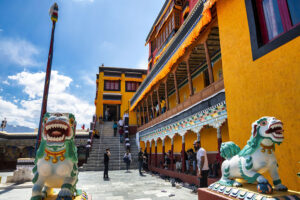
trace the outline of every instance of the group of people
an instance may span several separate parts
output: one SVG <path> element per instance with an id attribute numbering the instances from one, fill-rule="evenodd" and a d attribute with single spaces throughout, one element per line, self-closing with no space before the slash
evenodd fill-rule
<path id="1" fill-rule="evenodd" d="M 143 167 L 145 171 L 149 168 L 147 168 L 148 159 L 148 155 L 146 151 L 144 153 L 141 148 L 138 154 L 138 158 L 139 174 L 141 176 L 145 176 L 142 172 Z M 110 150 L 108 147 L 105 151 L 104 156 L 104 170 L 103 179 L 107 181 L 108 180 L 110 180 L 108 175 L 108 171 L 109 161 L 111 155 Z M 129 170 L 131 162 L 132 162 L 132 157 L 130 152 L 127 148 L 125 155 L 123 156 L 123 160 L 126 164 L 126 171 L 127 173 L 130 172 Z"/>
<path id="2" fill-rule="evenodd" d="M 192 166 L 192 170 L 191 174 L 199 176 L 200 182 L 199 187 L 207 187 L 207 180 L 209 171 L 209 167 L 208 163 L 207 154 L 204 148 L 201 147 L 200 142 L 201 141 L 196 141 L 192 144 L 194 145 L 195 153 L 193 149 L 188 149 L 186 153 L 185 151 L 185 156 L 186 172 L 184 173 L 190 173 L 191 169 Z M 171 152 L 170 150 L 167 155 L 165 152 L 164 159 L 164 163 L 161 162 L 162 167 L 165 169 L 170 169 L 171 161 L 172 157 Z M 181 171 L 182 167 L 182 163 L 179 158 L 178 160 L 174 159 L 173 162 L 177 171 Z"/>

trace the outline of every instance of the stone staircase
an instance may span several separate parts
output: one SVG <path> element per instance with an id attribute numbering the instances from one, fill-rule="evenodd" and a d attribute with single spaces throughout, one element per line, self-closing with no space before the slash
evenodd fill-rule
<path id="1" fill-rule="evenodd" d="M 126 165 L 123 161 L 123 157 L 126 151 L 125 143 L 120 143 L 119 134 L 115 137 L 113 135 L 113 122 L 104 122 L 104 124 L 97 127 L 99 131 L 100 135 L 100 139 L 93 139 L 93 143 L 87 163 L 84 164 L 80 171 L 104 171 L 104 162 L 103 164 L 105 150 L 106 148 L 110 149 L 111 154 L 109 162 L 109 170 L 126 170 Z M 135 137 L 130 137 L 131 151 L 132 161 L 129 169 L 138 169 L 138 163 L 137 159 L 138 155 L 138 148 L 135 141 Z"/>

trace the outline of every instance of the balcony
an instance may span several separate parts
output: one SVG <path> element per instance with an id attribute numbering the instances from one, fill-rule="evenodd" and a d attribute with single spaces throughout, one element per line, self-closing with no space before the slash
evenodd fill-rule
<path id="1" fill-rule="evenodd" d="M 137 131 L 141 131 L 148 128 L 165 120 L 180 112 L 185 110 L 192 106 L 198 102 L 207 98 L 224 89 L 224 83 L 223 79 L 221 79 L 211 84 L 202 90 L 200 92 L 196 93 L 185 101 L 181 103 L 175 107 L 169 110 L 157 117 L 153 119 L 149 122 L 139 127 Z"/>

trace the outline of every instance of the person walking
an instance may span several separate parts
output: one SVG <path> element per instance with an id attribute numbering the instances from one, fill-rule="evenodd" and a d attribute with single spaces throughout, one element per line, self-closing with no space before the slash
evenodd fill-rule
<path id="1" fill-rule="evenodd" d="M 120 120 L 118 122 L 119 128 L 122 128 L 123 130 L 124 122 L 121 117 Z"/>
<path id="2" fill-rule="evenodd" d="M 126 137 L 125 140 L 126 150 L 129 150 L 130 152 L 130 141 L 128 137 Z"/>
<path id="3" fill-rule="evenodd" d="M 142 172 L 142 167 L 143 165 L 144 155 L 141 147 L 140 150 L 138 154 L 138 160 L 139 174 L 140 176 L 144 176 Z"/>
<path id="4" fill-rule="evenodd" d="M 116 137 L 117 131 L 118 126 L 116 120 L 113 125 L 114 133 L 114 137 Z"/>
<path id="5" fill-rule="evenodd" d="M 123 135 L 124 131 L 122 127 L 120 127 L 119 130 L 120 139 L 120 143 L 123 143 Z"/>
<path id="6" fill-rule="evenodd" d="M 109 159 L 109 158 L 111 154 L 109 148 L 107 148 L 105 153 L 104 154 L 104 174 L 103 179 L 105 180 L 109 180 L 108 173 Z"/>
<path id="7" fill-rule="evenodd" d="M 105 121 L 108 121 L 109 119 L 109 108 L 106 108 L 105 113 Z"/>
<path id="8" fill-rule="evenodd" d="M 91 139 L 88 139 L 87 142 L 86 147 L 85 145 L 86 149 L 86 162 L 87 164 L 87 160 L 89 156 L 91 145 Z"/>
<path id="9" fill-rule="evenodd" d="M 127 150 L 123 158 L 123 159 L 126 164 L 126 169 L 127 171 L 125 172 L 129 173 L 130 164 L 132 160 L 131 158 L 131 154 L 129 150 Z"/>
<path id="10" fill-rule="evenodd" d="M 198 176 L 200 182 L 199 185 L 200 188 L 207 187 L 208 187 L 207 180 L 209 170 L 208 163 L 207 154 L 205 149 L 201 147 L 200 141 L 194 141 L 194 146 L 196 153 L 197 151 L 196 157 L 197 161 L 198 173 L 197 177 Z"/>

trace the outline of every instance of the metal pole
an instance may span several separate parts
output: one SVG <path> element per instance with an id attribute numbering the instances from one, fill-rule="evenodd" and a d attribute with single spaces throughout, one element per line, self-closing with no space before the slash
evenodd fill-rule
<path id="1" fill-rule="evenodd" d="M 56 3 L 51 7 L 50 11 L 51 13 L 50 12 L 52 23 L 52 30 L 48 58 L 46 73 L 44 89 L 42 104 L 41 111 L 40 119 L 39 124 L 38 134 L 36 140 L 35 152 L 38 148 L 41 140 L 42 124 L 44 114 L 47 112 L 47 105 L 49 86 L 50 85 L 51 69 L 52 64 L 53 52 L 54 34 L 57 17 L 58 7 Z"/>

